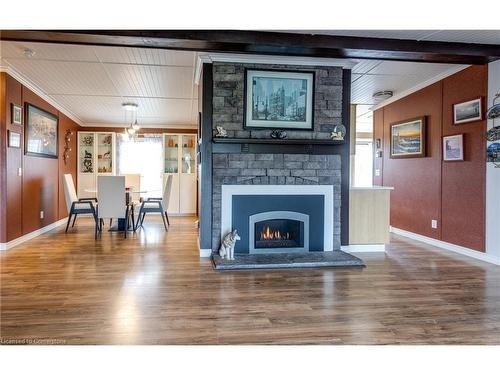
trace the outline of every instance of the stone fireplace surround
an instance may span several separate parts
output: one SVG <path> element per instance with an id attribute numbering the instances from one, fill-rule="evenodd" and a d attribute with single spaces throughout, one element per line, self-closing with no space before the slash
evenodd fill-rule
<path id="1" fill-rule="evenodd" d="M 322 227 L 321 233 L 323 237 L 318 248 L 310 249 L 308 247 L 307 251 L 333 251 L 334 206 L 333 191 L 333 185 L 243 185 L 222 185 L 222 192 L 221 221 L 221 235 L 223 236 L 233 229 L 234 212 L 234 196 L 252 197 L 255 201 L 260 198 L 273 197 L 278 197 L 285 198 L 289 196 L 294 198 L 285 201 L 285 204 L 290 204 L 291 210 L 299 206 L 293 201 L 300 199 L 307 201 L 301 205 L 306 207 L 309 202 L 306 198 L 310 197 L 317 200 L 321 197 L 321 205 L 312 205 L 308 209 L 311 216 L 320 216 Z M 242 244 L 243 250 L 247 250 L 248 243 L 252 240 L 253 234 L 250 228 L 246 236 L 242 236 Z M 293 211 L 287 212 L 286 216 L 280 216 L 281 219 L 286 217 L 297 218 L 302 213 Z M 309 226 L 307 221 L 305 237 L 309 237 Z M 264 207 L 267 207 L 267 199 L 263 199 Z M 291 252 L 285 249 L 277 252 Z M 250 249 L 249 254 L 256 253 Z M 271 250 L 269 253 L 276 252 Z"/>
<path id="2" fill-rule="evenodd" d="M 227 226 L 223 227 L 221 211 L 223 205 L 222 198 L 222 185 L 284 185 L 282 191 L 290 191 L 300 195 L 303 190 L 302 185 L 330 185 L 332 193 L 332 200 L 330 206 L 331 250 L 340 250 L 340 219 L 341 197 L 341 160 L 340 155 L 279 154 L 259 153 L 220 153 L 213 154 L 212 227 L 212 250 L 218 250 L 221 238 L 221 233 L 228 230 Z"/>

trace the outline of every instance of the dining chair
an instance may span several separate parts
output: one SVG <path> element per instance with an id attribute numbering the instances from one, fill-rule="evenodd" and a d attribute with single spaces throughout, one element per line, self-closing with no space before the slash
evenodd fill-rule
<path id="1" fill-rule="evenodd" d="M 125 219 L 125 227 L 124 234 L 126 239 L 127 235 L 127 231 L 129 224 L 129 217 L 131 213 L 129 209 L 129 205 L 126 204 L 125 189 L 125 176 L 98 176 L 97 185 L 97 198 L 99 202 L 96 212 L 97 212 L 97 216 L 95 232 L 95 238 L 97 239 L 98 233 L 102 231 L 103 219 Z"/>
<path id="2" fill-rule="evenodd" d="M 137 220 L 134 230 L 137 230 L 138 227 L 143 225 L 143 223 L 146 213 L 154 213 L 152 212 L 160 213 L 162 218 L 165 229 L 168 231 L 168 226 L 170 225 L 167 210 L 170 198 L 172 187 L 172 175 L 168 175 L 166 182 L 163 189 L 163 194 L 161 198 L 149 198 L 141 203 Z"/>
<path id="3" fill-rule="evenodd" d="M 68 214 L 68 219 L 65 232 L 67 232 L 73 215 L 73 220 L 72 227 L 74 227 L 77 215 L 82 214 L 92 214 L 95 220 L 97 220 L 96 212 L 97 198 L 78 198 L 77 195 L 74 184 L 73 179 L 71 174 L 63 174 L 63 186 L 67 208 Z"/>
<path id="4" fill-rule="evenodd" d="M 137 206 L 140 202 L 140 193 L 141 185 L 140 183 L 141 179 L 141 175 L 139 174 L 123 174 L 121 175 L 125 177 L 125 186 L 128 188 L 132 188 L 132 190 L 130 194 L 132 200 Z"/>

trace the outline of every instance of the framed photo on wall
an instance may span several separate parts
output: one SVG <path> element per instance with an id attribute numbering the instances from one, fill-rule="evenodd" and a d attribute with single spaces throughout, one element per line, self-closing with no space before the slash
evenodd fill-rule
<path id="1" fill-rule="evenodd" d="M 8 131 L 8 147 L 15 148 L 20 148 L 21 146 L 21 135 L 20 133 L 9 130 Z"/>
<path id="2" fill-rule="evenodd" d="M 425 141 L 426 137 L 426 117 L 420 117 L 399 122 L 393 123 L 390 126 L 390 137 L 391 141 L 390 145 L 391 153 L 390 158 L 412 158 L 425 157 L 426 143 Z"/>
<path id="3" fill-rule="evenodd" d="M 20 125 L 22 125 L 22 107 L 17 105 L 13 103 L 11 103 L 11 124 Z"/>
<path id="4" fill-rule="evenodd" d="M 263 70 L 245 69 L 245 78 L 244 121 L 244 128 L 265 129 L 274 128 L 294 130 L 313 130 L 314 112 L 314 88 L 315 72 L 276 70 Z"/>
<path id="5" fill-rule="evenodd" d="M 453 121 L 454 125 L 470 122 L 482 120 L 482 98 L 478 98 L 469 101 L 456 104 L 453 105 Z"/>
<path id="6" fill-rule="evenodd" d="M 26 107 L 25 126 L 25 154 L 27 155 L 52 158 L 58 158 L 58 117 L 50 113 L 28 103 Z"/>
<path id="7" fill-rule="evenodd" d="M 463 136 L 463 134 L 459 134 L 457 135 L 447 136 L 443 137 L 443 161 L 463 161 L 464 159 Z"/>

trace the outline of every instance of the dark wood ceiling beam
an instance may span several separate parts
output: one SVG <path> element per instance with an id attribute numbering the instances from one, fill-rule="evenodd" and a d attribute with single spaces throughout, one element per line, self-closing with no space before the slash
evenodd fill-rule
<path id="1" fill-rule="evenodd" d="M 43 31 L 27 30 L 3 30 L 0 35 L 2 40 L 116 46 L 142 47 L 210 52 L 220 52 L 235 53 L 340 58 L 385 59 L 389 60 L 423 62 L 467 64 L 485 64 L 500 58 L 500 45 L 422 41 L 394 39 L 303 34 L 276 32 L 224 30 L 47 30 Z"/>

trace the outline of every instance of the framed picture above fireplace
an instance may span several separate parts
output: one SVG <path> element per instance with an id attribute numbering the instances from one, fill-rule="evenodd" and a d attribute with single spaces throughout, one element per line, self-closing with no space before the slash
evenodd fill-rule
<path id="1" fill-rule="evenodd" d="M 294 130 L 313 130 L 314 90 L 315 73 L 300 71 L 266 70 L 245 69 L 245 96 L 244 105 L 245 109 L 244 124 L 245 128 L 258 128 L 263 129 L 276 128 Z"/>

